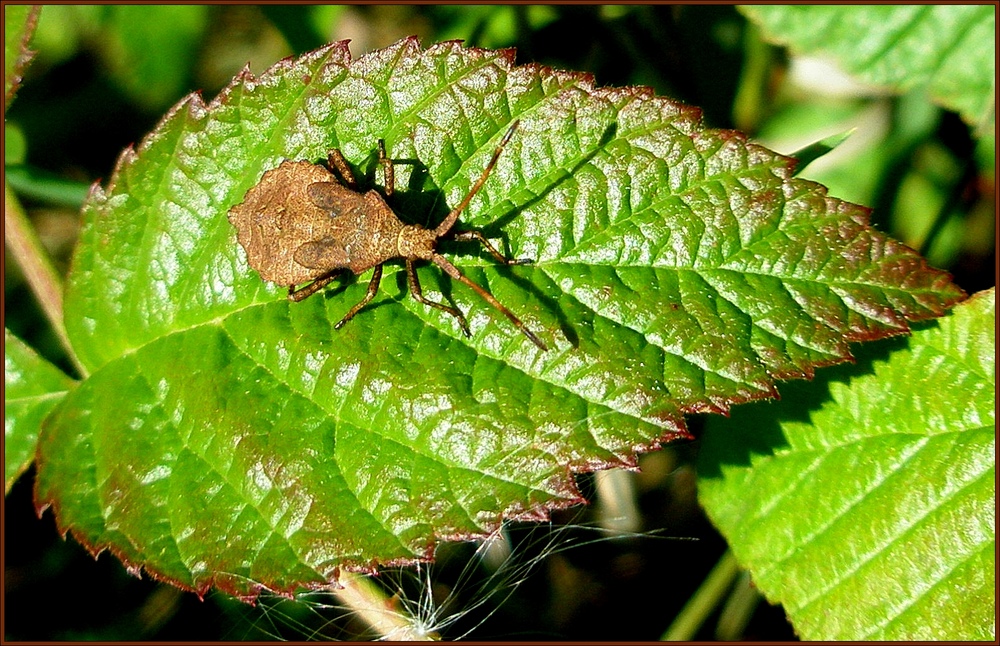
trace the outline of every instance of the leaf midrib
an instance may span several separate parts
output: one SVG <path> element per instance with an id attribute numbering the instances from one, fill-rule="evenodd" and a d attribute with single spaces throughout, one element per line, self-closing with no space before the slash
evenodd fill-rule
<path id="1" fill-rule="evenodd" d="M 477 354 L 503 363 L 519 370 L 530 378 L 543 380 L 547 383 L 583 399 L 592 405 L 624 415 L 641 423 L 651 423 L 641 417 L 636 417 L 632 412 L 611 407 L 606 403 L 589 398 L 580 393 L 568 389 L 566 384 L 547 379 L 544 370 L 536 374 L 528 372 L 525 367 L 508 363 L 503 355 L 487 355 L 482 348 L 473 347 Z M 267 306 L 277 301 L 269 300 L 264 302 L 257 301 L 228 311 L 211 319 L 176 328 L 163 335 L 150 339 L 144 344 L 135 346 L 126 350 L 113 360 L 134 353 L 146 345 L 166 336 L 182 333 L 206 325 L 224 328 L 224 322 L 231 316 L 243 313 L 253 308 Z M 558 261 L 542 261 L 529 267 L 528 270 L 536 269 L 543 272 L 553 284 L 557 284 L 552 275 L 545 271 L 548 265 L 579 266 L 588 266 L 599 265 L 603 263 L 569 263 Z M 782 280 L 786 278 L 802 281 L 810 279 L 784 276 L 772 273 L 738 271 L 711 267 L 710 272 L 731 272 L 741 275 L 759 275 Z M 691 271 L 702 275 L 698 270 L 688 267 L 655 266 L 643 265 L 621 265 L 606 263 L 616 269 L 623 267 L 643 269 L 658 269 L 682 271 Z M 616 320 L 603 313 L 594 310 L 577 299 L 581 306 L 585 307 L 595 315 L 617 325 L 621 325 L 646 338 L 646 334 L 623 321 Z M 827 282 L 813 280 L 812 282 L 826 286 L 834 285 L 843 286 L 857 285 L 882 286 L 854 281 Z M 463 265 L 479 266 L 488 269 L 496 266 L 481 258 L 473 258 L 473 262 L 464 262 Z M 690 359 L 684 355 L 672 352 L 660 345 L 654 344 L 665 353 L 690 363 Z M 699 364 L 692 364 L 721 378 L 732 381 L 732 375 L 709 370 Z M 751 325 L 758 326 L 752 316 L 741 309 L 736 308 L 749 318 Z M 434 327 L 440 333 L 449 334 L 460 341 L 465 338 Z M 810 348 L 817 351 L 828 352 L 827 348 Z M 416 309 L 407 308 L 412 314 L 417 315 Z M 423 325 L 429 325 L 425 319 Z"/>

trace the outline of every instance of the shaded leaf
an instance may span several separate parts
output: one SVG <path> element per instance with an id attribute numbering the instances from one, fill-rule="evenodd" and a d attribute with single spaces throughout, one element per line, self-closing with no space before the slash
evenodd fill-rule
<path id="1" fill-rule="evenodd" d="M 743 12 L 760 24 L 772 38 L 801 52 L 832 57 L 847 71 L 867 82 L 904 92 L 924 86 L 934 99 L 959 112 L 968 123 L 992 126 L 995 122 L 995 5 L 896 5 L 775 6 L 742 6 Z"/>
<path id="2" fill-rule="evenodd" d="M 342 567 L 357 569 L 429 557 L 437 540 L 489 533 L 505 517 L 544 517 L 549 510 L 581 502 L 571 473 L 634 464 L 636 452 L 686 435 L 685 411 L 725 411 L 732 404 L 775 395 L 774 377 L 798 377 L 849 357 L 848 342 L 904 333 L 909 321 L 935 316 L 963 296 L 946 275 L 867 225 L 867 209 L 828 197 L 821 186 L 791 177 L 791 160 L 747 142 L 739 132 L 705 129 L 696 110 L 637 88 L 597 89 L 589 77 L 536 66 L 513 67 L 513 51 L 485 51 L 444 43 L 423 51 L 413 38 L 352 62 L 344 42 L 278 63 L 258 80 L 245 71 L 208 106 L 195 94 L 173 109 L 135 151 L 124 152 L 107 189 L 93 188 L 67 291 L 67 327 L 78 354 L 93 374 L 55 412 L 41 445 L 37 505 L 54 505 L 58 522 L 94 550 L 110 548 L 130 564 L 201 593 L 213 584 L 236 595 L 323 584 Z M 295 304 L 249 269 L 226 214 L 264 174 L 285 159 L 319 161 L 338 146 L 366 188 L 376 184 L 376 140 L 399 162 L 392 205 L 405 220 L 434 224 L 465 195 L 514 118 L 522 123 L 459 224 L 508 241 L 512 257 L 535 259 L 535 264 L 506 267 L 467 245 L 442 243 L 441 252 L 538 332 L 553 350 L 543 353 L 465 286 L 445 280 L 433 266 L 419 269 L 426 297 L 454 302 L 467 316 L 472 335 L 466 338 L 452 317 L 409 299 L 401 266 L 388 265 L 379 297 L 338 332 L 332 327 L 366 292 L 366 276 Z"/>
<path id="3" fill-rule="evenodd" d="M 810 640 L 995 640 L 995 291 L 982 292 L 933 325 L 926 325 L 907 340 L 863 349 L 856 365 L 828 370 L 812 384 L 788 384 L 781 404 L 750 405 L 735 411 L 731 418 L 710 420 L 699 459 L 699 496 L 708 513 L 769 600 L 782 603 L 801 637 Z"/>
<path id="4" fill-rule="evenodd" d="M 3 5 L 4 15 L 5 45 L 4 61 L 5 69 L 5 108 L 9 107 L 20 84 L 24 71 L 35 53 L 27 48 L 35 29 L 41 7 L 36 5 Z"/>
<path id="5" fill-rule="evenodd" d="M 9 491 L 18 476 L 28 468 L 33 460 L 42 422 L 56 404 L 64 398 L 75 382 L 63 372 L 42 358 L 21 340 L 5 328 L 5 389 L 4 396 L 5 429 L 4 448 L 5 470 L 5 493 Z"/>
<path id="6" fill-rule="evenodd" d="M 130 97 L 143 106 L 160 111 L 190 86 L 192 68 L 202 35 L 208 24 L 209 7 L 194 5 L 147 5 L 115 5 L 108 8 L 101 43 L 103 57 L 114 79 Z"/>

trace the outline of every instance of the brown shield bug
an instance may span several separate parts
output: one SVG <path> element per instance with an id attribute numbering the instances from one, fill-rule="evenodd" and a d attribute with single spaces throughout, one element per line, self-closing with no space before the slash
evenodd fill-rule
<path id="1" fill-rule="evenodd" d="M 504 315 L 543 352 L 548 347 L 510 311 L 485 290 L 462 274 L 455 266 L 435 251 L 439 238 L 479 242 L 495 259 L 506 265 L 526 264 L 529 260 L 506 259 L 478 230 L 451 232 L 459 216 L 487 180 L 502 151 L 519 125 L 515 120 L 497 146 L 493 156 L 468 193 L 437 227 L 430 229 L 401 221 L 385 201 L 394 193 L 394 162 L 386 156 L 384 141 L 378 140 L 378 162 L 384 169 L 385 197 L 374 189 L 361 193 L 350 168 L 338 148 L 328 152 L 328 168 L 305 161 L 284 161 L 276 168 L 265 172 L 258 184 L 248 190 L 242 203 L 233 207 L 228 215 L 250 264 L 265 280 L 289 286 L 288 299 L 298 302 L 319 291 L 344 269 L 357 274 L 374 269 L 366 295 L 334 327 L 339 329 L 375 297 L 385 261 L 404 259 L 411 294 L 416 301 L 455 316 L 467 337 L 470 333 L 466 319 L 459 309 L 424 298 L 414 267 L 415 260 L 431 260 L 454 279 L 463 282 Z"/>

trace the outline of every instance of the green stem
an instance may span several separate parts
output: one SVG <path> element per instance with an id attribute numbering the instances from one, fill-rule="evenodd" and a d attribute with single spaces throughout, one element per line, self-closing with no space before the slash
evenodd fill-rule
<path id="1" fill-rule="evenodd" d="M 707 618 L 721 603 L 722 599 L 738 574 L 740 570 L 731 550 L 727 550 L 663 635 L 660 641 L 690 641 Z"/>
<path id="2" fill-rule="evenodd" d="M 41 243 L 33 229 L 20 203 L 9 186 L 5 181 L 4 227 L 5 231 L 5 241 L 10 252 L 22 271 L 29 286 L 39 303 L 44 314 L 55 332 L 66 352 L 81 376 L 85 376 L 87 372 L 78 359 L 70 343 L 64 324 L 61 280 L 51 263 Z"/>
<path id="3" fill-rule="evenodd" d="M 745 632 L 750 620 L 763 598 L 757 588 L 752 584 L 750 574 L 744 571 L 738 576 L 738 580 L 721 612 L 719 620 L 716 626 L 715 639 L 722 641 L 739 641 Z"/>
<path id="4" fill-rule="evenodd" d="M 767 88 L 767 77 L 770 71 L 773 57 L 771 46 L 764 40 L 759 30 L 752 22 L 748 22 L 743 35 L 744 63 L 733 105 L 733 120 L 737 128 L 746 132 L 754 132 L 760 124 L 768 101 L 766 96 Z"/>

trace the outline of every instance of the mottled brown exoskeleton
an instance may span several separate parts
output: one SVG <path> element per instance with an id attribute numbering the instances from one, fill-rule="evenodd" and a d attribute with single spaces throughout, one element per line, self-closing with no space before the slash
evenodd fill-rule
<path id="1" fill-rule="evenodd" d="M 540 349 L 547 350 L 547 346 L 512 313 L 489 293 L 466 277 L 452 264 L 436 252 L 437 241 L 445 236 L 454 240 L 480 242 L 497 261 L 507 265 L 525 264 L 531 261 L 507 259 L 477 230 L 450 232 L 460 214 L 484 184 L 518 125 L 516 120 L 507 131 L 481 175 L 464 198 L 437 227 L 431 229 L 402 222 L 376 189 L 361 193 L 350 168 L 338 148 L 328 154 L 329 169 L 306 161 L 284 161 L 276 168 L 266 172 L 257 185 L 248 190 L 243 202 L 230 210 L 229 219 L 236 228 L 239 242 L 246 252 L 249 263 L 265 280 L 289 286 L 288 299 L 298 302 L 322 289 L 341 271 L 348 270 L 355 274 L 374 269 L 366 295 L 334 326 L 338 330 L 373 299 L 379 287 L 384 262 L 399 258 L 405 261 L 410 291 L 415 300 L 456 317 L 467 337 L 470 333 L 465 316 L 456 308 L 424 298 L 414 267 L 415 260 L 430 260 L 453 278 L 467 285 L 503 314 Z M 378 160 L 384 171 L 386 198 L 394 193 L 394 162 L 386 156 L 384 141 L 378 140 Z M 339 174 L 342 181 L 338 181 L 332 170 Z"/>

